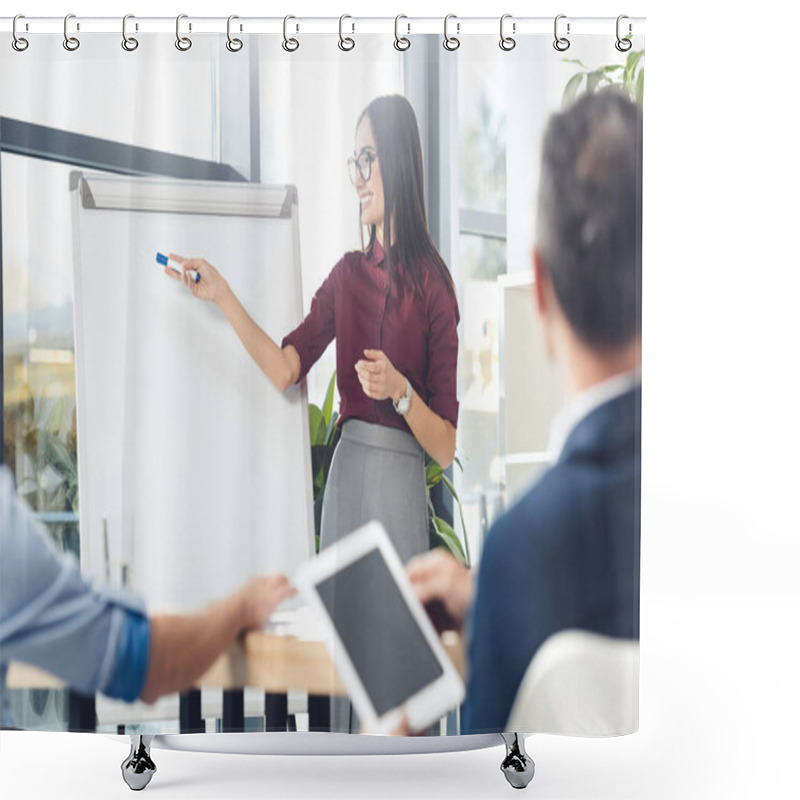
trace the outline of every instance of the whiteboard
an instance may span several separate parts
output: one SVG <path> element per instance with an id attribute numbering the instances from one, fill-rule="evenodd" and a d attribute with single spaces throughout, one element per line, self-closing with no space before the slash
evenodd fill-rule
<path id="1" fill-rule="evenodd" d="M 277 342 L 302 319 L 297 202 L 294 187 L 123 177 L 73 172 L 75 240 L 75 311 L 81 550 L 83 569 L 97 579 L 123 582 L 142 592 L 153 610 L 194 611 L 255 575 L 275 569 L 291 573 L 314 552 L 313 500 L 307 403 L 304 385 L 280 393 L 253 362 L 216 305 L 194 298 L 185 286 L 166 277 L 155 261 L 156 252 L 202 257 L 218 268 L 252 316 Z"/>

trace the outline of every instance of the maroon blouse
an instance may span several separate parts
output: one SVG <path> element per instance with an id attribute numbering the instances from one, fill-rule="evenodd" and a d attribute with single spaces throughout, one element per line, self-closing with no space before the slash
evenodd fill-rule
<path id="1" fill-rule="evenodd" d="M 309 313 L 298 327 L 283 339 L 282 348 L 291 343 L 300 357 L 302 379 L 335 336 L 336 340 L 337 384 L 340 397 L 340 423 L 351 417 L 409 431 L 405 419 L 394 410 L 391 398 L 381 401 L 372 400 L 363 391 L 355 369 L 356 362 L 364 357 L 364 349 L 381 349 L 397 370 L 410 381 L 414 389 L 432 411 L 456 426 L 458 416 L 457 383 L 458 325 L 459 315 L 457 302 L 442 279 L 431 268 L 424 271 L 424 299 L 409 289 L 403 294 L 395 281 L 390 292 L 387 272 L 382 267 L 384 253 L 376 241 L 370 254 L 357 251 L 347 253 L 334 267 L 313 298 Z"/>

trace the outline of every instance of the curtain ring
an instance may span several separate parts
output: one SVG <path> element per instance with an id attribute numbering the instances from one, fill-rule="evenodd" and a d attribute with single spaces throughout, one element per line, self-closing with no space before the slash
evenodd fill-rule
<path id="1" fill-rule="evenodd" d="M 291 15 L 287 15 L 284 19 L 283 28 L 283 39 L 282 46 L 285 51 L 290 52 L 296 51 L 299 47 L 299 43 L 298 39 L 288 37 L 287 33 L 288 31 L 288 21 L 297 18 Z"/>
<path id="2" fill-rule="evenodd" d="M 402 14 L 395 17 L 395 38 L 394 45 L 395 49 L 402 52 L 403 51 L 408 50 L 411 45 L 410 39 L 406 37 L 399 37 L 399 21 L 402 19 L 407 19 L 406 15 Z M 410 24 L 407 22 L 408 33 L 410 33 Z"/>
<path id="3" fill-rule="evenodd" d="M 180 23 L 182 19 L 188 18 L 188 14 L 179 14 L 176 19 L 176 40 L 175 45 L 178 50 L 182 51 L 186 51 L 190 49 L 192 45 L 192 40 L 188 37 L 182 36 L 180 30 Z M 189 28 L 191 31 L 191 24 Z"/>
<path id="4" fill-rule="evenodd" d="M 64 36 L 63 47 L 70 52 L 77 50 L 80 45 L 80 41 L 75 37 L 70 36 L 68 30 L 68 23 L 70 19 L 76 18 L 76 14 L 67 14 L 64 19 Z M 79 26 L 77 26 L 77 30 L 79 30 Z"/>
<path id="5" fill-rule="evenodd" d="M 631 49 L 632 45 L 631 39 L 622 37 L 620 34 L 621 25 L 620 24 L 623 19 L 628 19 L 627 15 L 621 15 L 617 18 L 616 25 L 616 39 L 615 46 L 618 51 L 622 52 L 626 52 Z M 632 25 L 628 22 L 628 36 L 632 36 Z"/>
<path id="6" fill-rule="evenodd" d="M 226 48 L 231 52 L 239 52 L 243 47 L 243 43 L 241 39 L 232 37 L 231 32 L 231 24 L 234 19 L 239 19 L 238 15 L 232 15 L 228 17 L 227 24 L 227 37 Z"/>
<path id="7" fill-rule="evenodd" d="M 338 45 L 341 50 L 347 52 L 352 50 L 355 46 L 355 41 L 350 37 L 343 37 L 343 23 L 345 19 L 353 19 L 349 14 L 343 14 L 339 20 L 339 40 Z M 353 22 L 352 27 L 353 33 L 355 30 L 355 26 Z"/>
<path id="8" fill-rule="evenodd" d="M 510 51 L 514 49 L 516 45 L 515 39 L 509 36 L 505 36 L 504 29 L 505 20 L 513 18 L 511 14 L 504 14 L 500 20 L 500 38 L 499 47 L 505 51 Z M 516 33 L 516 27 L 515 23 L 512 23 L 512 33 Z"/>
<path id="9" fill-rule="evenodd" d="M 460 46 L 460 40 L 455 36 L 448 36 L 448 24 L 450 19 L 457 19 L 456 14 L 449 14 L 445 17 L 444 24 L 444 36 L 443 47 L 450 52 L 457 50 Z M 460 23 L 456 22 L 456 33 L 460 33 Z"/>
<path id="10" fill-rule="evenodd" d="M 29 47 L 29 41 L 25 38 L 19 36 L 17 32 L 17 22 L 21 19 L 25 19 L 24 15 L 18 14 L 13 18 L 12 33 L 13 37 L 12 46 L 17 52 L 23 52 Z"/>
<path id="11" fill-rule="evenodd" d="M 555 40 L 553 44 L 554 48 L 558 51 L 563 52 L 570 48 L 570 42 L 568 38 L 559 36 L 558 27 L 559 20 L 566 19 L 566 15 L 560 14 L 555 17 L 554 26 L 554 34 Z M 570 34 L 570 23 L 566 22 L 566 33 Z"/>
<path id="12" fill-rule="evenodd" d="M 128 36 L 127 31 L 127 23 L 129 19 L 133 19 L 135 15 L 128 14 L 123 17 L 122 28 L 122 40 L 121 45 L 124 50 L 131 52 L 137 49 L 139 44 L 138 40 L 134 37 Z M 138 31 L 138 25 L 136 27 Z"/>

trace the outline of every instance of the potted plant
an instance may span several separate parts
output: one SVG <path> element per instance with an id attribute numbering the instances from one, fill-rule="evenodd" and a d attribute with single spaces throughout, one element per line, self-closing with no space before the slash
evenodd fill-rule
<path id="1" fill-rule="evenodd" d="M 635 103 L 642 105 L 643 101 L 644 81 L 644 49 L 629 51 L 624 65 L 618 63 L 591 69 L 577 59 L 564 59 L 565 63 L 570 63 L 578 66 L 582 69 L 571 77 L 566 85 L 562 99 L 562 107 L 568 106 L 584 93 L 590 94 L 611 86 L 621 87 Z"/>

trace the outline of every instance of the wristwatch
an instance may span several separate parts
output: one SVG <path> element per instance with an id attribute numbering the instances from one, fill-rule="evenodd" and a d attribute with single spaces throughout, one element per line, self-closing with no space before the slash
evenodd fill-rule
<path id="1" fill-rule="evenodd" d="M 410 408 L 410 404 L 412 395 L 412 388 L 409 380 L 406 378 L 406 390 L 397 403 L 393 401 L 394 407 L 397 413 L 404 416 L 407 414 Z"/>

